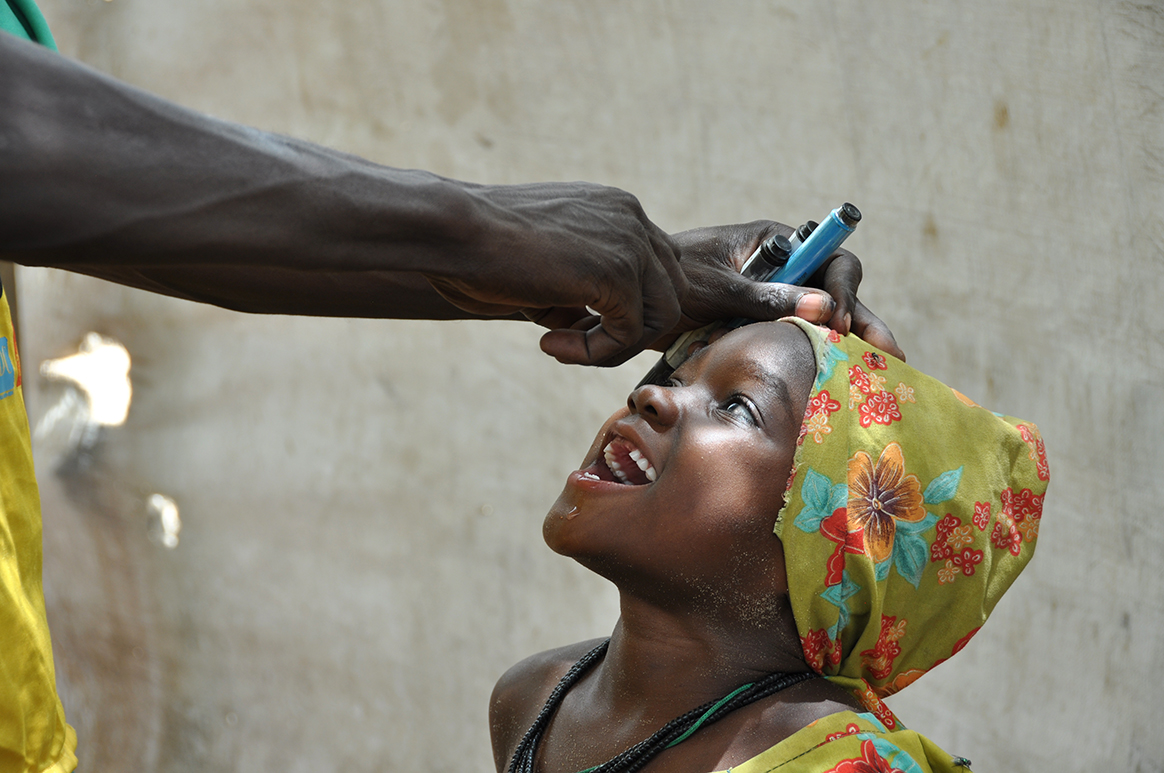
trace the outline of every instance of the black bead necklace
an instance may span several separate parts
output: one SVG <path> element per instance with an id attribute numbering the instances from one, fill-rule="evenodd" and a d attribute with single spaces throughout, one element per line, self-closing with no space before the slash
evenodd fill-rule
<path id="1" fill-rule="evenodd" d="M 578 773 L 633 773 L 639 770 L 662 751 L 685 740 L 697 730 L 715 722 L 737 709 L 774 694 L 789 687 L 818 676 L 811 672 L 796 673 L 773 673 L 756 682 L 743 685 L 722 698 L 700 706 L 673 720 L 651 736 L 600 765 Z M 611 640 L 606 639 L 574 664 L 554 688 L 541 711 L 516 748 L 507 773 L 534 773 L 534 760 L 545 730 L 565 695 L 590 667 L 604 656 Z"/>

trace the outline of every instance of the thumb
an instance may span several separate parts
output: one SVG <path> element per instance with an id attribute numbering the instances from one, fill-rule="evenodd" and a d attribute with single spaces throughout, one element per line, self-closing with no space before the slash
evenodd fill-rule
<path id="1" fill-rule="evenodd" d="M 753 281 L 737 274 L 730 283 L 731 309 L 718 316 L 738 316 L 759 321 L 768 321 L 790 316 L 796 316 L 811 322 L 820 324 L 829 321 L 837 305 L 831 296 L 820 290 L 779 283 Z"/>

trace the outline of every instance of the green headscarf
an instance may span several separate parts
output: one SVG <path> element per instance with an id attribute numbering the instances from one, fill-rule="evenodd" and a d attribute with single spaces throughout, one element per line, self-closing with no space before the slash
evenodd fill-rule
<path id="1" fill-rule="evenodd" d="M 818 672 L 849 689 L 891 729 L 898 721 L 880 698 L 893 694 L 960 650 L 976 632 L 1033 554 L 1049 472 L 1041 438 L 1034 424 L 989 412 L 958 392 L 860 340 L 792 318 L 810 338 L 816 359 L 817 374 L 798 442 L 792 474 L 775 530 L 784 545 L 792 608 L 808 664 Z"/>

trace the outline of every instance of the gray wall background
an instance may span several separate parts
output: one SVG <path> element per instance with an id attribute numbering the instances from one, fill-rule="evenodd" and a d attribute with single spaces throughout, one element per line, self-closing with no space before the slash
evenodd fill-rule
<path id="1" fill-rule="evenodd" d="M 1160 675 L 1164 670 L 1164 532 L 1160 527 L 1164 223 L 1164 6 L 1154 1 L 809 2 L 414 0 L 314 3 L 266 0 L 43 0 L 63 53 L 201 111 L 339 147 L 385 163 L 490 183 L 582 178 L 629 188 L 667 230 L 772 216 L 796 224 L 851 199 L 867 216 L 851 245 L 866 262 L 865 300 L 891 323 L 912 362 L 990 407 L 1036 421 L 1044 431 L 1053 473 L 1038 557 L 966 651 L 892 701 L 903 720 L 985 771 L 1164 770 Z M 63 393 L 33 374 L 38 361 L 70 352 L 89 329 L 120 338 L 134 357 L 135 400 L 126 426 L 106 431 L 93 454 L 64 464 L 60 431 L 36 445 L 44 499 L 46 587 L 62 692 L 86 770 L 229 771 L 490 770 L 485 705 L 494 678 L 531 651 L 610 631 L 617 611 L 613 591 L 540 544 L 540 520 L 603 417 L 621 403 L 651 357 L 609 372 L 560 367 L 537 352 L 537 329 L 514 323 L 415 323 L 248 317 L 48 271 L 20 270 L 18 277 L 27 395 L 34 425 Z M 159 491 L 182 508 L 181 543 L 169 551 L 149 541 L 145 497 Z"/>

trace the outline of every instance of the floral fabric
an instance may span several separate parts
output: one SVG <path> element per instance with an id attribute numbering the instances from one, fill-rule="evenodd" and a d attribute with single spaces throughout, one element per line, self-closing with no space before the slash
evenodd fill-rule
<path id="1" fill-rule="evenodd" d="M 820 719 L 794 734 L 776 746 L 742 764 L 729 769 L 727 773 L 902 773 L 969 773 L 969 761 L 955 758 L 943 751 L 923 736 L 903 728 L 891 731 L 872 713 L 856 713 L 845 711 Z"/>
<path id="2" fill-rule="evenodd" d="M 792 606 L 807 661 L 816 671 L 851 690 L 890 731 L 898 729 L 898 721 L 881 699 L 901 689 L 963 648 L 1031 557 L 1037 537 L 1049 472 L 1042 440 L 1034 424 L 992 413 L 954 390 L 852 336 L 845 336 L 794 318 L 812 342 L 817 364 L 817 376 L 800 435 L 792 474 L 775 530 L 784 545 Z M 846 770 L 879 770 L 854 764 Z"/>

